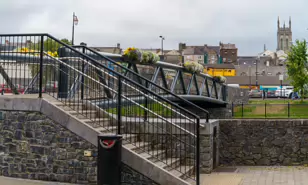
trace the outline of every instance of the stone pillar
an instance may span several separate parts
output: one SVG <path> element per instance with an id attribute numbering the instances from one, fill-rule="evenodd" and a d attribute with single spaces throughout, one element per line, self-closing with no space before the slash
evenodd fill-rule
<path id="1" fill-rule="evenodd" d="M 215 122 L 207 123 L 204 125 L 205 127 L 201 129 L 200 134 L 200 172 L 203 173 L 211 173 L 214 167 L 217 167 L 219 164 L 219 122 L 217 121 L 213 121 Z"/>

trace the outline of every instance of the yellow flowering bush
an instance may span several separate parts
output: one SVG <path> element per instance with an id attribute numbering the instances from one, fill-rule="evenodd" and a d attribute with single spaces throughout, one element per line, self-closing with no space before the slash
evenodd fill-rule
<path id="1" fill-rule="evenodd" d="M 17 49 L 17 53 L 18 52 L 26 54 L 31 54 L 35 56 L 39 56 L 40 54 L 38 53 L 40 52 L 32 49 L 26 48 L 19 48 L 21 49 Z M 54 57 L 58 57 L 58 55 L 57 51 L 53 52 L 52 51 L 48 51 L 47 54 L 50 56 Z"/>
<path id="2" fill-rule="evenodd" d="M 214 76 L 213 79 L 217 82 L 222 83 L 226 83 L 226 78 L 223 76 Z"/>
<path id="3" fill-rule="evenodd" d="M 204 68 L 203 65 L 199 64 L 198 62 L 192 61 L 188 61 L 184 62 L 184 68 L 188 71 L 192 73 L 200 73 L 202 72 Z"/>
<path id="4" fill-rule="evenodd" d="M 124 52 L 123 56 L 124 60 L 128 61 L 129 62 L 137 62 L 143 64 L 151 64 L 156 63 L 160 59 L 158 55 L 151 52 L 145 51 L 143 51 L 139 49 L 133 47 L 131 48 L 127 48 Z"/>

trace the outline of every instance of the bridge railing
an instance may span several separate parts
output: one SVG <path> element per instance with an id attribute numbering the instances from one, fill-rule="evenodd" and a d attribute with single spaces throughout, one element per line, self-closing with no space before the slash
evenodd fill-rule
<path id="1" fill-rule="evenodd" d="M 80 52 L 48 34 L 0 34 L 0 44 L 5 46 L 9 49 L 1 49 L 0 54 L 0 72 L 4 78 L 3 83 L 8 84 L 11 88 L 16 90 L 16 84 L 21 84 L 22 80 L 27 88 L 23 89 L 20 93 L 34 93 L 41 97 L 47 94 L 53 97 L 75 112 L 82 118 L 90 121 L 92 127 L 108 131 L 108 133 L 121 134 L 126 142 L 130 143 L 138 147 L 139 152 L 145 152 L 157 161 L 164 163 L 172 170 L 176 170 L 181 174 L 196 181 L 197 185 L 199 184 L 200 145 L 200 117 L 194 114 L 153 91 L 148 89 L 149 84 L 142 85 L 116 71 L 98 63 L 92 58 Z M 179 158 L 182 168 L 177 168 L 173 166 L 175 158 Z M 5 67 L 7 63 L 12 65 L 10 74 Z M 194 167 L 194 175 L 191 176 L 191 166 Z M 142 141 L 150 142 L 150 145 L 143 145 Z M 24 67 L 18 67 L 19 64 L 24 64 Z M 12 78 L 18 79 L 12 83 Z"/>
<path id="2" fill-rule="evenodd" d="M 160 61 L 155 64 L 147 65 L 142 64 L 129 63 L 124 60 L 122 56 L 118 54 L 114 54 L 99 52 L 84 46 L 74 46 L 83 50 L 82 48 L 86 48 L 85 51 L 88 55 L 99 61 L 113 61 L 118 63 L 118 65 L 112 65 L 105 63 L 107 65 L 111 68 L 118 69 L 122 69 L 118 71 L 121 72 L 127 76 L 131 76 L 123 68 L 127 68 L 159 85 L 166 89 L 179 95 L 201 95 L 206 97 L 215 99 L 223 101 L 227 101 L 227 96 L 226 91 L 227 86 L 214 80 L 214 78 L 207 74 L 202 73 L 198 74 L 193 74 L 188 71 L 182 66 L 164 62 Z M 102 55 L 104 57 L 102 60 Z M 138 80 L 137 78 L 134 80 Z"/>
<path id="3" fill-rule="evenodd" d="M 183 98 L 179 96 L 178 96 L 176 92 L 172 92 L 166 88 L 161 85 L 158 85 L 159 82 L 154 83 L 149 75 L 150 71 L 144 71 L 146 72 L 142 74 L 138 73 L 138 69 L 133 70 L 128 68 L 109 58 L 85 46 L 74 46 L 74 48 L 76 48 L 83 53 L 93 58 L 100 63 L 94 65 L 103 65 L 125 76 L 152 91 L 173 101 L 177 102 L 181 102 L 181 104 L 185 104 L 188 106 L 193 107 L 193 110 L 197 110 L 197 112 L 205 115 L 206 119 L 207 123 L 208 122 L 209 116 L 209 112 L 202 108 Z M 168 79 L 162 77 L 160 82 L 165 84 L 165 82 L 167 86 L 168 82 Z"/>

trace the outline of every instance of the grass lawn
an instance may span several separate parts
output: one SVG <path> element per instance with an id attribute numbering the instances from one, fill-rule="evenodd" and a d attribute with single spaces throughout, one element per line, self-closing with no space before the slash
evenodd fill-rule
<path id="1" fill-rule="evenodd" d="M 171 106 L 166 105 L 167 107 L 157 103 L 151 103 L 153 104 L 148 104 L 148 109 L 154 113 L 152 113 L 148 112 L 148 117 L 157 117 L 157 116 L 153 114 L 155 113 L 164 117 L 171 117 L 172 113 L 172 112 L 169 107 Z M 143 116 L 145 115 L 145 111 L 144 108 L 142 108 L 136 105 L 130 105 L 128 106 L 124 106 L 121 108 L 121 112 L 122 116 L 132 117 L 137 116 Z M 117 114 L 117 108 L 111 108 L 106 110 L 108 111 L 107 112 L 115 114 Z M 141 105 L 145 107 L 145 104 L 141 104 Z"/>
<path id="2" fill-rule="evenodd" d="M 304 100 L 304 102 L 299 101 L 301 100 L 297 100 L 279 99 L 275 100 L 269 99 L 271 100 L 250 100 L 248 104 L 241 106 L 243 105 L 238 105 L 234 106 L 233 111 L 234 118 L 308 118 L 308 100 Z"/>

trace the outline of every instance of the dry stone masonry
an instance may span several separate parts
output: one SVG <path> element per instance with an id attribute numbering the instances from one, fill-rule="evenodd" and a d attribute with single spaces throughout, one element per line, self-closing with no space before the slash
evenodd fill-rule
<path id="1" fill-rule="evenodd" d="M 269 120 L 262 119 L 258 120 L 220 120 L 220 163 L 224 165 L 299 165 L 308 164 L 308 120 Z"/>
<path id="2" fill-rule="evenodd" d="M 2 111 L 0 113 L 0 175 L 4 176 L 28 179 L 74 183 L 83 184 L 96 184 L 96 158 L 83 156 L 85 150 L 96 151 L 96 147 L 60 125 L 47 118 L 46 116 L 36 112 L 24 112 Z M 124 164 L 122 166 L 122 182 L 126 185 L 132 184 L 141 185 L 146 184 L 153 185 L 157 185 L 156 183 Z"/>

